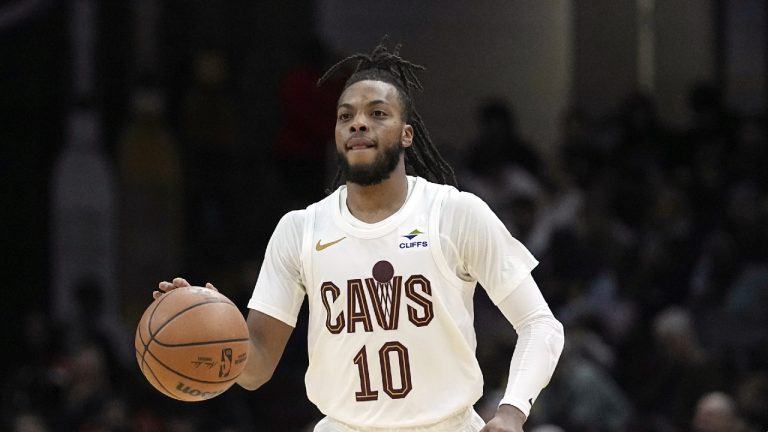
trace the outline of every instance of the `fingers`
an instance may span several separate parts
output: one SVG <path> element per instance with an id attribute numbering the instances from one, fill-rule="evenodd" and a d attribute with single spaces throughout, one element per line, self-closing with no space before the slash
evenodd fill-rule
<path id="1" fill-rule="evenodd" d="M 153 299 L 157 299 L 165 293 L 171 290 L 178 288 L 187 287 L 192 286 L 186 279 L 179 277 L 172 279 L 172 282 L 165 281 L 159 282 L 157 291 L 153 291 L 152 295 Z M 206 288 L 218 291 L 218 289 L 211 283 L 209 282 L 205 284 Z"/>
<path id="2" fill-rule="evenodd" d="M 185 279 L 180 277 L 176 277 L 170 282 L 164 281 L 160 282 L 158 286 L 161 291 L 166 292 L 173 289 L 178 288 L 191 286 L 189 282 Z"/>
<path id="3" fill-rule="evenodd" d="M 186 287 L 190 286 L 186 279 L 179 277 L 173 279 L 173 286 L 177 288 Z"/>
<path id="4" fill-rule="evenodd" d="M 174 289 L 184 287 L 190 286 L 189 282 L 186 279 L 179 277 L 172 279 L 172 282 L 163 281 L 158 283 L 158 291 L 153 291 L 152 295 L 153 299 L 157 299 L 162 295 L 167 292 Z"/>

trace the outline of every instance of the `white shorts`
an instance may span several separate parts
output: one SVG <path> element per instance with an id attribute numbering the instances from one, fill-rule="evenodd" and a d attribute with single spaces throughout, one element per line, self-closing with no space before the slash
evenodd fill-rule
<path id="1" fill-rule="evenodd" d="M 321 420 L 314 428 L 314 432 L 478 432 L 485 426 L 485 422 L 473 408 L 468 409 L 439 422 L 429 425 L 397 429 L 369 427 L 354 427 L 328 417 Z"/>

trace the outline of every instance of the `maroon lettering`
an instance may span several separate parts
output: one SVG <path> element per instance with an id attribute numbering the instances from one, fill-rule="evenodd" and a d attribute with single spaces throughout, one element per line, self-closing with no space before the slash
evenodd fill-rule
<path id="1" fill-rule="evenodd" d="M 370 377 L 368 367 L 367 355 L 365 346 L 360 350 L 353 359 L 353 363 L 357 365 L 361 384 L 361 391 L 355 393 L 355 397 L 357 401 L 370 401 L 378 399 L 378 391 L 373 391 L 371 388 Z"/>
<path id="2" fill-rule="evenodd" d="M 360 325 L 365 332 L 373 332 L 373 316 L 381 330 L 398 330 L 400 311 L 403 301 L 403 291 L 406 298 L 408 320 L 418 328 L 430 324 L 434 316 L 431 282 L 421 274 L 411 276 L 403 283 L 403 276 L 395 276 L 387 282 L 382 283 L 372 278 L 347 280 L 346 299 L 340 300 L 340 305 L 347 310 L 338 311 L 334 316 L 333 307 L 341 296 L 341 290 L 332 282 L 323 282 L 320 288 L 320 297 L 326 313 L 326 327 L 331 334 L 339 334 L 346 328 L 347 333 L 354 333 Z"/>
<path id="3" fill-rule="evenodd" d="M 336 301 L 340 294 L 340 290 L 336 285 L 331 282 L 324 282 L 321 287 L 320 292 L 321 298 L 326 311 L 326 326 L 332 334 L 339 334 L 343 329 L 345 324 L 344 319 L 344 313 L 340 312 L 333 322 L 332 321 L 330 304 Z M 330 293 L 331 299 L 329 303 L 328 296 Z"/>
<path id="4" fill-rule="evenodd" d="M 410 305 L 407 307 L 409 320 L 415 325 L 419 327 L 428 325 L 434 317 L 433 304 L 430 298 L 425 297 L 424 294 L 431 296 L 432 293 L 430 281 L 425 277 L 421 275 L 413 275 L 406 280 L 405 287 L 406 296 L 420 307 L 420 310 Z"/>
<path id="5" fill-rule="evenodd" d="M 355 332 L 357 322 L 361 323 L 366 332 L 371 332 L 373 331 L 371 318 L 363 287 L 363 283 L 361 279 L 354 279 L 347 282 L 348 292 L 348 319 L 347 332 L 351 333 Z"/>
<path id="6" fill-rule="evenodd" d="M 405 398 L 412 389 L 408 351 L 404 345 L 395 341 L 385 343 L 379 351 L 383 388 L 384 392 L 393 399 Z M 392 365 L 390 353 L 394 353 L 397 359 L 400 378 L 400 386 L 396 388 L 393 379 Z"/>

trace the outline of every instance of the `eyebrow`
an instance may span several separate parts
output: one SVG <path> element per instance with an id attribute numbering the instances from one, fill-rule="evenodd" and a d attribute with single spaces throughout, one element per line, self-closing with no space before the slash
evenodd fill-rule
<path id="1" fill-rule="evenodd" d="M 377 100 L 373 100 L 366 104 L 366 106 L 370 107 L 371 106 L 384 104 L 385 105 L 389 104 L 387 101 L 379 99 L 375 99 Z M 337 109 L 344 108 L 350 109 L 354 108 L 352 104 L 348 103 L 342 103 L 337 106 Z"/>

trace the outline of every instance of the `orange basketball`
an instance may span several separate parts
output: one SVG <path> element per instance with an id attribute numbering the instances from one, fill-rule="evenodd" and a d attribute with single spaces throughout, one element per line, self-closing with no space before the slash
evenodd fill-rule
<path id="1" fill-rule="evenodd" d="M 138 325 L 135 337 L 136 357 L 141 371 L 152 386 L 169 397 L 184 401 L 200 401 L 212 398 L 222 393 L 232 386 L 246 364 L 249 344 L 249 333 L 245 319 L 235 304 L 219 292 L 202 287 L 185 287 L 172 290 L 155 300 L 145 311 Z"/>

